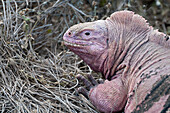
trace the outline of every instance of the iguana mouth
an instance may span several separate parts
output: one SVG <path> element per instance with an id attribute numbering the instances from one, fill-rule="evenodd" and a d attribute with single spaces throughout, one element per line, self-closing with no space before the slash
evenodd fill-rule
<path id="1" fill-rule="evenodd" d="M 64 40 L 64 44 L 68 46 L 80 47 L 87 46 L 89 45 L 87 44 L 80 44 L 72 43 L 65 41 Z"/>

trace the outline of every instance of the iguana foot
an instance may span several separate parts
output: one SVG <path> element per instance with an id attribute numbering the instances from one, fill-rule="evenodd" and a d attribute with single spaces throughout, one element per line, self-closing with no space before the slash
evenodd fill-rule
<path id="1" fill-rule="evenodd" d="M 90 89 L 98 85 L 97 81 L 90 75 L 87 75 L 88 79 L 87 80 L 84 76 L 80 75 L 77 75 L 76 78 L 80 81 L 82 81 L 85 86 L 86 87 L 79 87 L 78 89 L 78 93 L 82 94 L 88 99 L 90 98 L 88 97 Z"/>

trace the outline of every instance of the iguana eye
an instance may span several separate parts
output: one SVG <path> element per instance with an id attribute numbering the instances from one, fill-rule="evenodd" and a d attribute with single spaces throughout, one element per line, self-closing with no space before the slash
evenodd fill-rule
<path id="1" fill-rule="evenodd" d="M 109 44 L 109 39 L 106 40 L 107 44 L 108 46 Z"/>
<path id="2" fill-rule="evenodd" d="M 91 34 L 88 32 L 85 33 L 86 37 L 87 36 Z"/>
<path id="3" fill-rule="evenodd" d="M 68 35 L 71 35 L 71 32 L 69 32 Z"/>

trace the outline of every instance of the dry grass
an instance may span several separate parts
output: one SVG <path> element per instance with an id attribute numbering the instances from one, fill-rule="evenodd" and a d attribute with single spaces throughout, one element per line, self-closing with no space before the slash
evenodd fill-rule
<path id="1" fill-rule="evenodd" d="M 62 45 L 62 37 L 64 32 L 72 25 L 80 22 L 91 21 L 98 19 L 104 19 L 114 11 L 124 9 L 129 9 L 146 17 L 152 25 L 164 32 L 170 35 L 169 8 L 169 4 L 161 2 L 161 6 L 155 5 L 151 6 L 147 5 L 143 6 L 143 3 L 139 2 L 128 1 L 126 2 L 117 0 L 113 3 L 110 3 L 109 0 L 101 0 L 95 3 L 90 0 L 85 1 L 83 0 L 11 0 L 1 0 L 0 5 L 0 112 L 3 113 L 9 112 L 16 113 L 20 112 L 25 113 L 33 113 L 38 112 L 42 113 L 55 112 L 90 112 L 97 113 L 98 111 L 83 96 L 76 93 L 76 88 L 81 85 L 75 77 L 79 73 L 83 75 L 91 74 L 92 72 L 90 68 L 86 65 L 75 55 Z M 149 15 L 154 12 L 153 16 Z M 154 8 L 158 8 L 156 12 Z M 165 17 L 162 20 L 161 16 Z"/>

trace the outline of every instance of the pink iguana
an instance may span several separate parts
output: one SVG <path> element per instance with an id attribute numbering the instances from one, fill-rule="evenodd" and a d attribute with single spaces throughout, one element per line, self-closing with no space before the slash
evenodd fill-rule
<path id="1" fill-rule="evenodd" d="M 104 83 L 96 85 L 96 81 L 90 76 L 88 75 L 89 81 L 82 76 L 79 75 L 78 78 L 84 81 L 84 83 L 90 91 L 88 92 L 83 88 L 79 88 L 80 92 L 87 96 L 87 94 L 89 98 L 92 103 L 99 111 L 108 113 L 111 112 L 117 112 L 123 109 L 125 113 L 143 113 L 141 112 L 153 113 L 168 112 L 170 105 L 170 41 L 169 37 L 163 33 L 157 31 L 147 24 L 145 19 L 138 15 L 130 11 L 119 11 L 114 13 L 109 17 L 105 20 L 100 20 L 93 22 L 82 23 L 75 25 L 68 29 L 63 38 L 65 43 L 71 51 L 72 51 L 84 60 L 93 70 L 97 72 L 101 72 L 105 79 Z M 97 86 L 92 87 L 93 85 Z"/>

